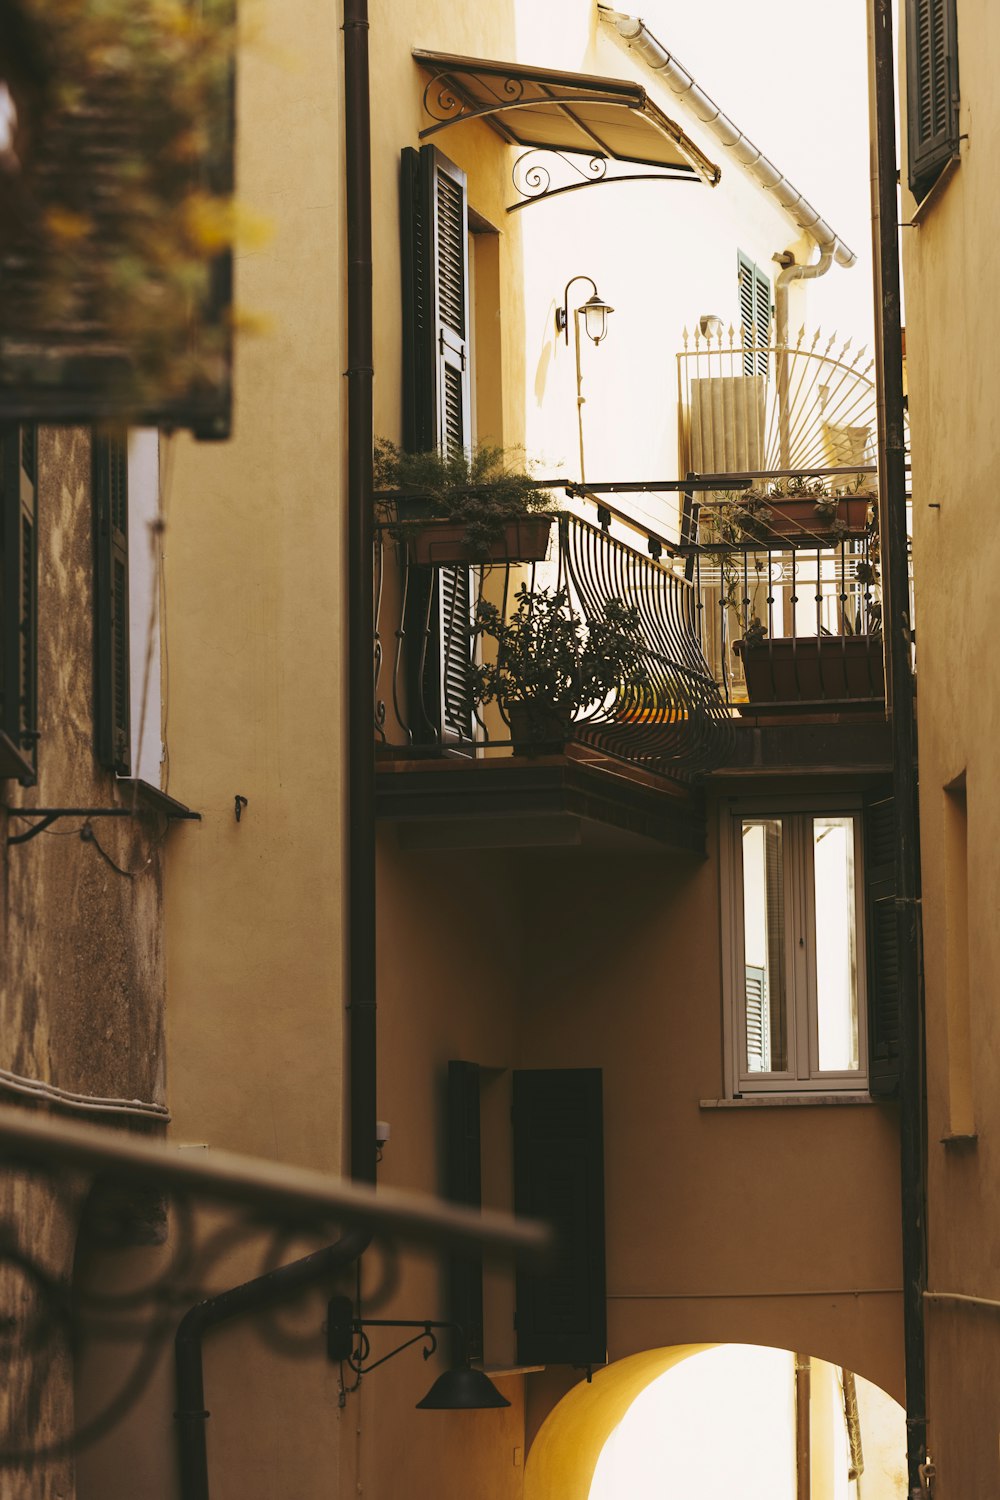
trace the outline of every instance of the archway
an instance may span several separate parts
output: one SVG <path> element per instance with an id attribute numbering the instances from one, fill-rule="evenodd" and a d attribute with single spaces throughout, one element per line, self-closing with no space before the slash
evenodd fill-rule
<path id="1" fill-rule="evenodd" d="M 880 1388 L 825 1361 L 784 1350 L 752 1345 L 688 1345 L 648 1351 L 619 1361 L 574 1387 L 550 1413 L 530 1450 L 525 1477 L 525 1500 L 650 1500 L 674 1493 L 695 1500 L 726 1500 L 736 1492 L 745 1500 L 891 1500 L 906 1495 L 905 1418 L 901 1407 Z"/>

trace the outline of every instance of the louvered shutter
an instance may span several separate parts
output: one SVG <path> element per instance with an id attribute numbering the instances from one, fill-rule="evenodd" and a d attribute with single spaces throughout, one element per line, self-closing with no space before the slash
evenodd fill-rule
<path id="1" fill-rule="evenodd" d="M 95 435 L 93 443 L 93 504 L 95 539 L 94 609 L 95 613 L 95 744 L 99 763 L 121 774 L 130 774 L 130 677 L 128 591 L 128 461 L 127 434 L 124 430 L 107 435 Z"/>
<path id="2" fill-rule="evenodd" d="M 908 171 L 910 189 L 919 200 L 924 197 L 947 163 L 958 151 L 958 78 L 956 0 L 907 0 L 906 28 Z"/>
<path id="3" fill-rule="evenodd" d="M 480 1071 L 478 1065 L 459 1061 L 448 1063 L 446 1142 L 447 1175 L 446 1192 L 449 1200 L 473 1208 L 481 1208 Z M 450 1316 L 462 1328 L 465 1346 L 454 1351 L 456 1359 L 482 1360 L 484 1344 L 483 1315 L 483 1274 L 481 1257 L 455 1254 L 450 1258 L 449 1269 Z"/>
<path id="4" fill-rule="evenodd" d="M 558 1241 L 552 1266 L 540 1274 L 518 1273 L 516 1298 L 518 1364 L 566 1364 L 583 1367 L 605 1363 L 607 1349 L 602 1096 L 602 1073 L 599 1069 L 519 1071 L 513 1075 L 515 1213 L 547 1220 L 553 1227 Z"/>
<path id="5" fill-rule="evenodd" d="M 745 969 L 745 999 L 747 1067 L 748 1072 L 765 1072 L 770 1070 L 770 1027 L 768 1015 L 766 972 L 763 968 L 747 965 Z"/>
<path id="6" fill-rule="evenodd" d="M 38 600 L 37 553 L 37 434 L 33 424 L 10 425 L 0 430 L 0 534 L 0 629 L 0 728 L 16 754 L 3 774 L 16 774 L 24 785 L 33 784 L 37 741 L 37 622 Z"/>
<path id="7" fill-rule="evenodd" d="M 469 446 L 471 435 L 471 379 L 469 338 L 468 217 L 465 174 L 431 145 L 416 151 L 407 147 L 401 154 L 401 197 L 403 305 L 403 377 L 404 447 L 413 452 L 438 447 L 445 453 Z M 433 735 L 452 744 L 470 745 L 474 738 L 470 665 L 471 575 L 468 566 L 435 569 L 428 648 L 418 683 L 423 718 Z M 412 619 L 407 627 L 410 640 L 418 638 Z M 413 589 L 414 606 L 426 589 Z"/>
<path id="8" fill-rule="evenodd" d="M 894 804 L 891 798 L 870 802 L 865 811 L 864 843 L 868 964 L 868 1047 L 870 1090 L 873 1095 L 884 1097 L 896 1094 L 899 1084 L 900 1052 L 900 1011 L 899 960 L 895 876 L 895 829 Z"/>
<path id="9" fill-rule="evenodd" d="M 751 377 L 755 373 L 767 376 L 771 312 L 771 281 L 751 259 L 742 252 L 738 252 L 738 271 L 740 318 L 742 331 L 744 374 Z"/>

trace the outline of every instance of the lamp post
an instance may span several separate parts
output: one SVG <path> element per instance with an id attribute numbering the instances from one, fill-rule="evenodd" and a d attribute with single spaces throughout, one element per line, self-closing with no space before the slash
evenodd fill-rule
<path id="1" fill-rule="evenodd" d="M 593 289 L 591 297 L 572 311 L 575 335 L 576 375 L 577 404 L 581 482 L 585 482 L 585 467 L 583 421 L 582 409 L 586 399 L 582 393 L 582 379 L 580 325 L 582 315 L 586 333 L 597 346 L 606 336 L 608 315 L 615 310 L 601 298 L 594 280 L 588 276 L 576 275 L 565 286 L 563 304 L 556 309 L 555 320 L 557 333 L 562 332 L 567 345 L 569 341 L 569 289 L 577 281 L 587 282 Z"/>

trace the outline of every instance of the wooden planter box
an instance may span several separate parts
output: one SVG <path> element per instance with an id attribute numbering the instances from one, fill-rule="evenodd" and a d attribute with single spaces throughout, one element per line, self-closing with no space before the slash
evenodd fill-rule
<path id="1" fill-rule="evenodd" d="M 542 515 L 519 518 L 506 523 L 503 533 L 490 547 L 485 556 L 470 546 L 466 527 L 463 523 L 431 522 L 408 537 L 411 562 L 424 566 L 444 566 L 465 563 L 526 563 L 543 561 L 547 554 L 553 516 Z"/>
<path id="2" fill-rule="evenodd" d="M 739 706 L 745 715 L 775 709 L 789 710 L 838 706 L 847 708 L 880 707 L 884 701 L 883 637 L 877 635 L 778 638 L 761 642 L 747 649 L 744 640 L 734 642 L 734 650 L 743 660 L 750 703 Z"/>
<path id="3" fill-rule="evenodd" d="M 869 497 L 859 495 L 838 498 L 836 515 L 830 519 L 817 514 L 815 499 L 808 497 L 767 500 L 766 504 L 771 513 L 767 521 L 761 523 L 762 532 L 782 536 L 826 539 L 832 535 L 832 528 L 837 521 L 843 523 L 852 537 L 866 534 Z"/>

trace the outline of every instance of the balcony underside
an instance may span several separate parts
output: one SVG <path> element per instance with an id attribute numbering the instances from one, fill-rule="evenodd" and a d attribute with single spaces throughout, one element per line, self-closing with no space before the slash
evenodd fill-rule
<path id="1" fill-rule="evenodd" d="M 808 715 L 797 713 L 783 718 L 771 713 L 736 721 L 733 750 L 725 765 L 710 774 L 713 781 L 735 777 L 751 779 L 779 774 L 783 777 L 836 777 L 841 785 L 846 778 L 883 777 L 892 771 L 890 725 L 884 716 L 863 709 L 859 712 L 820 712 Z"/>
<path id="2" fill-rule="evenodd" d="M 705 856 L 706 831 L 703 795 L 695 789 L 600 756 L 579 746 L 569 746 L 566 755 L 544 757 L 466 758 L 383 761 L 377 769 L 376 817 L 396 825 L 401 843 L 414 847 L 479 848 L 559 847 L 656 853 L 671 850 Z"/>

